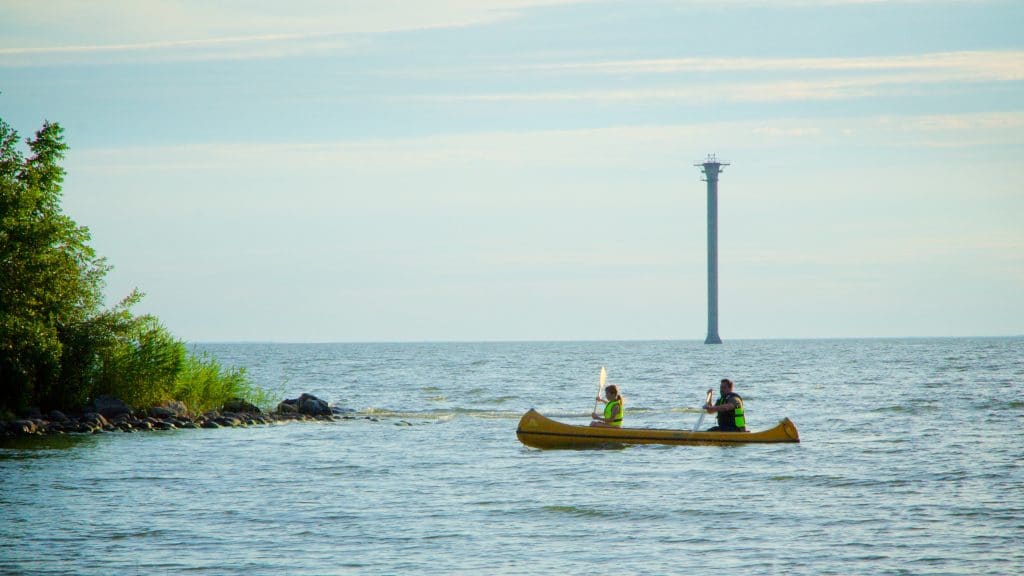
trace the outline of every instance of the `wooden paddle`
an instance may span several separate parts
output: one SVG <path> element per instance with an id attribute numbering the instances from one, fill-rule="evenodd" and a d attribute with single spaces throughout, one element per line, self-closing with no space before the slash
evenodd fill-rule
<path id="1" fill-rule="evenodd" d="M 693 429 L 694 433 L 698 431 L 702 424 L 707 411 L 702 406 L 711 404 L 711 401 L 713 397 L 713 390 L 709 389 L 706 395 L 704 404 L 702 404 L 700 416 L 696 424 Z"/>
<path id="2" fill-rule="evenodd" d="M 591 414 L 596 414 L 596 410 L 599 402 L 598 398 L 600 398 L 602 392 L 605 386 L 607 378 L 607 374 L 605 369 L 602 365 L 600 372 L 598 390 L 595 400 L 594 408 Z"/>

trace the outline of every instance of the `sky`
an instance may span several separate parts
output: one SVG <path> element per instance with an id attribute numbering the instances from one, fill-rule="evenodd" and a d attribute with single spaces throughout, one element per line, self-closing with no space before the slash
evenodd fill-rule
<path id="1" fill-rule="evenodd" d="M 173 333 L 186 340 L 287 342 L 704 339 L 706 328 L 706 193 L 696 162 L 712 153 L 729 162 L 719 183 L 719 326 L 722 339 L 1024 335 L 1024 3 L 1017 0 L 551 0 L 145 1 L 0 0 L 0 116 L 26 138 L 49 119 L 66 129 L 64 212 L 91 230 L 93 247 L 108 259 L 107 299 L 112 304 L 137 287 L 147 295 L 136 311 L 156 314 Z"/>

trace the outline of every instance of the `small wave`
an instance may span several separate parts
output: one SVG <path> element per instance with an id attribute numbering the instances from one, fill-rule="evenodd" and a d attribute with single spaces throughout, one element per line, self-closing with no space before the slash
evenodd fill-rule
<path id="1" fill-rule="evenodd" d="M 542 508 L 543 511 L 558 514 L 562 514 L 577 517 L 606 517 L 606 512 L 601 510 L 584 508 L 576 506 L 556 505 L 547 505 Z"/>
<path id="2" fill-rule="evenodd" d="M 368 408 L 356 413 L 358 415 L 372 416 L 376 418 L 419 419 L 447 421 L 459 416 L 463 416 L 487 419 L 518 419 L 522 416 L 523 412 L 476 409 L 466 409 L 460 408 L 441 410 L 410 411 L 404 410 L 392 410 L 381 408 Z"/>
<path id="3" fill-rule="evenodd" d="M 668 412 L 673 413 L 699 413 L 703 410 L 699 407 L 674 407 L 667 410 Z"/>

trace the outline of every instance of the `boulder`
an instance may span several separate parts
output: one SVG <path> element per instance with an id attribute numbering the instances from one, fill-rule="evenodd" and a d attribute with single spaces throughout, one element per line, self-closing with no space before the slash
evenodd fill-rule
<path id="1" fill-rule="evenodd" d="M 82 415 L 79 422 L 87 424 L 93 427 L 99 427 L 101 428 L 109 425 L 109 421 L 100 413 L 94 412 L 89 412 Z"/>
<path id="2" fill-rule="evenodd" d="M 240 398 L 233 398 L 223 403 L 222 412 L 240 413 L 257 414 L 261 412 L 260 408 Z"/>
<path id="3" fill-rule="evenodd" d="M 294 401 L 285 400 L 278 404 L 276 411 L 282 414 L 298 414 L 298 407 L 296 403 L 289 403 Z"/>
<path id="4" fill-rule="evenodd" d="M 186 404 L 180 401 L 171 401 L 164 404 L 163 407 L 172 411 L 174 416 L 178 418 L 187 418 L 191 415 Z"/>
<path id="5" fill-rule="evenodd" d="M 327 402 L 320 399 L 310 394 L 302 394 L 298 400 L 298 410 L 301 414 L 313 416 L 328 415 L 332 414 L 331 409 Z"/>
<path id="6" fill-rule="evenodd" d="M 48 413 L 48 417 L 50 421 L 57 422 L 67 422 L 69 419 L 65 414 L 57 410 L 53 410 Z"/>
<path id="7" fill-rule="evenodd" d="M 89 410 L 100 414 L 108 418 L 115 417 L 124 414 L 130 414 L 132 410 L 129 406 L 119 399 L 106 395 L 101 395 L 94 399 L 89 406 Z"/>
<path id="8" fill-rule="evenodd" d="M 12 421 L 8 426 L 8 431 L 16 435 L 30 435 L 37 432 L 37 427 L 34 421 L 27 419 Z"/>
<path id="9" fill-rule="evenodd" d="M 171 418 L 177 415 L 174 411 L 166 407 L 160 406 L 153 406 L 148 411 L 148 415 L 161 419 Z"/>

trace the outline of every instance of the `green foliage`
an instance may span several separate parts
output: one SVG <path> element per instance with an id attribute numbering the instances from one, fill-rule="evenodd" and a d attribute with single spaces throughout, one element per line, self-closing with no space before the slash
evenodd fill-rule
<path id="1" fill-rule="evenodd" d="M 174 398 L 187 404 L 192 410 L 202 412 L 220 408 L 228 399 L 241 398 L 266 409 L 272 400 L 264 390 L 253 387 L 246 375 L 244 368 L 225 369 L 214 359 L 205 353 L 199 356 L 194 353 L 188 357 L 176 381 L 173 394 Z"/>
<path id="2" fill-rule="evenodd" d="M 48 122 L 27 143 L 30 154 L 27 158 L 17 149 L 18 134 L 0 119 L 0 379 L 4 383 L 0 403 L 18 407 L 37 399 L 50 403 L 60 394 L 61 360 L 63 353 L 62 333 L 96 313 L 102 299 L 102 277 L 107 268 L 88 245 L 88 230 L 78 226 L 60 211 L 61 185 L 64 173 L 59 163 L 66 149 L 59 126 Z"/>
<path id="3" fill-rule="evenodd" d="M 115 341 L 99 350 L 99 366 L 93 388 L 96 394 L 107 394 L 121 399 L 130 405 L 139 407 L 152 406 L 171 399 L 177 377 L 186 363 L 186 352 L 184 344 L 176 339 L 152 316 L 142 316 L 133 319 L 125 332 L 117 335 Z"/>
<path id="4" fill-rule="evenodd" d="M 143 296 L 136 290 L 111 309 L 103 309 L 104 277 L 111 267 L 89 247 L 90 233 L 61 212 L 62 159 L 67 148 L 60 125 L 48 122 L 27 142 L 28 157 L 18 149 L 18 134 L 0 118 L 0 411 L 29 407 L 76 409 L 98 394 L 111 394 L 140 409 L 173 398 L 184 400 L 195 410 L 218 406 L 217 402 L 234 396 L 254 398 L 263 392 L 253 390 L 242 370 L 224 371 L 212 358 L 196 358 L 152 316 L 133 316 L 131 309 Z"/>

